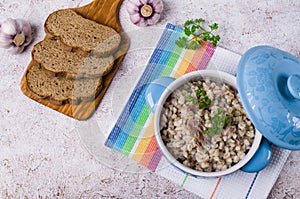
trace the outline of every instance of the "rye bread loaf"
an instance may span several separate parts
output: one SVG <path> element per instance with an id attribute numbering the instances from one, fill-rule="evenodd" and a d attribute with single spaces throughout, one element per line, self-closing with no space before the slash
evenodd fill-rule
<path id="1" fill-rule="evenodd" d="M 113 28 L 100 24 L 88 19 L 84 18 L 71 9 L 63 9 L 54 12 L 47 17 L 45 24 L 45 31 L 54 37 L 58 37 L 64 45 L 70 46 L 74 48 L 78 48 L 86 52 L 91 52 L 97 55 L 106 55 L 110 54 L 116 50 L 119 45 L 121 41 L 121 37 Z"/>
<path id="2" fill-rule="evenodd" d="M 45 39 L 35 45 L 32 51 L 32 56 L 34 61 L 39 64 L 45 69 L 53 74 L 57 75 L 64 76 L 69 79 L 80 78 L 93 78 L 103 76 L 109 72 L 113 68 L 114 60 L 113 56 L 103 57 L 87 56 L 78 54 L 78 53 L 66 50 L 65 48 L 60 45 L 60 43 L 53 39 Z"/>
<path id="3" fill-rule="evenodd" d="M 26 76 L 27 82 L 27 89 L 36 97 L 49 99 L 49 103 L 50 102 L 57 105 L 61 105 L 67 103 L 78 104 L 82 101 L 90 101 L 95 99 L 100 92 L 102 85 L 102 77 L 98 78 L 88 78 L 71 80 L 63 77 L 58 77 L 46 75 L 48 74 L 43 71 L 43 68 L 36 65 L 32 65 L 27 72 Z"/>

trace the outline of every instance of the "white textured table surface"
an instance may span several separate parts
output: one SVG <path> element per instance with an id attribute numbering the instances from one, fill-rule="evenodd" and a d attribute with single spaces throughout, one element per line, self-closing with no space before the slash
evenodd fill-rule
<path id="1" fill-rule="evenodd" d="M 31 58 L 30 53 L 33 45 L 44 37 L 43 23 L 48 15 L 56 9 L 81 6 L 91 2 L 87 0 L 54 0 L 50 2 L 42 0 L 1 0 L 0 5 L 0 16 L 1 22 L 7 17 L 28 19 L 34 28 L 34 40 L 24 53 L 17 55 L 11 55 L 4 50 L 0 48 L 0 102 L 0 115 L 1 119 L 0 134 L 0 198 L 168 198 L 198 198 L 192 194 L 164 179 L 140 167 L 134 172 L 124 172 L 122 165 L 113 165 L 108 157 L 102 158 L 97 150 L 93 151 L 87 140 L 83 128 L 86 122 L 79 122 L 33 101 L 22 94 L 19 84 L 22 76 Z M 130 91 L 139 75 L 145 66 L 162 29 L 167 22 L 177 25 L 183 24 L 186 19 L 191 18 L 203 17 L 210 22 L 218 22 L 220 29 L 221 41 L 219 45 L 238 53 L 243 54 L 248 49 L 254 46 L 264 44 L 273 46 L 289 52 L 300 58 L 300 34 L 300 0 L 294 0 L 240 1 L 236 0 L 194 1 L 190 0 L 180 1 L 164 0 L 165 9 L 160 22 L 151 28 L 140 28 L 131 24 L 123 3 L 120 12 L 120 21 L 125 31 L 131 37 L 132 45 L 104 98 L 90 121 L 96 121 L 99 127 L 95 129 L 99 134 L 106 132 L 116 117 L 125 97 L 120 98 Z M 292 152 L 269 196 L 272 199 L 278 198 L 293 199 L 300 198 L 300 152 Z M 140 40 L 144 34 L 152 32 L 151 37 L 146 40 Z"/>

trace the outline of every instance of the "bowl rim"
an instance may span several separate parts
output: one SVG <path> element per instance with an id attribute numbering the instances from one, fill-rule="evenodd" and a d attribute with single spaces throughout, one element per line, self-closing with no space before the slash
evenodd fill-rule
<path id="1" fill-rule="evenodd" d="M 181 86 L 185 83 L 192 80 L 198 80 L 202 78 L 207 77 L 216 79 L 217 78 L 223 82 L 230 85 L 237 90 L 236 77 L 228 73 L 222 71 L 214 70 L 200 70 L 188 73 L 174 80 L 166 89 L 162 94 L 157 104 L 154 115 L 154 131 L 156 140 L 159 147 L 163 154 L 169 162 L 180 170 L 186 173 L 190 174 L 194 176 L 207 177 L 216 177 L 226 175 L 234 172 L 238 170 L 244 166 L 253 156 L 259 147 L 262 137 L 261 133 L 255 128 L 255 135 L 254 140 L 250 149 L 244 158 L 234 165 L 226 170 L 213 172 L 204 172 L 195 170 L 184 165 L 175 159 L 171 153 L 167 149 L 161 137 L 160 130 L 160 117 L 163 105 L 168 97 L 173 91 Z"/>

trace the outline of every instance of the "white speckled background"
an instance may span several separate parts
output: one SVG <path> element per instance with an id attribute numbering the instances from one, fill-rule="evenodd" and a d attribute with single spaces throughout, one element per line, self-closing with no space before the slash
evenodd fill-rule
<path id="1" fill-rule="evenodd" d="M 0 48 L 0 115 L 1 119 L 0 134 L 0 198 L 199 198 L 180 187 L 140 167 L 117 154 L 111 155 L 89 145 L 90 138 L 82 128 L 87 122 L 79 122 L 33 101 L 22 94 L 19 84 L 25 69 L 31 59 L 30 54 L 33 45 L 44 37 L 43 23 L 50 13 L 61 8 L 82 6 L 90 2 L 89 0 L 55 0 L 51 1 L 41 0 L 1 0 L 0 5 L 0 22 L 9 17 L 26 19 L 30 21 L 34 29 L 34 40 L 24 53 L 17 55 L 11 55 L 4 50 Z M 107 93 L 96 111 L 95 115 L 88 121 L 96 125 L 95 133 L 106 133 L 111 125 L 124 101 L 124 97 L 134 85 L 135 81 L 141 73 L 159 37 L 159 31 L 169 22 L 175 25 L 182 25 L 187 18 L 203 17 L 211 22 L 218 22 L 220 29 L 221 41 L 219 45 L 238 53 L 243 54 L 248 49 L 256 45 L 266 44 L 285 50 L 300 58 L 300 34 L 300 0 L 246 0 L 242 1 L 234 0 L 195 1 L 190 0 L 180 1 L 164 0 L 165 10 L 159 23 L 151 28 L 140 28 L 131 24 L 123 3 L 120 12 L 120 21 L 125 31 L 132 35 L 132 45 Z M 300 199 L 300 152 L 292 152 L 268 198 Z M 150 36 L 142 40 L 141 36 L 153 32 Z"/>

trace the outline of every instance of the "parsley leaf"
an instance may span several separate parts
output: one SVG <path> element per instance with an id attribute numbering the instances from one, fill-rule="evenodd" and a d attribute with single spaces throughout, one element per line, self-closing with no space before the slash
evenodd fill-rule
<path id="1" fill-rule="evenodd" d="M 186 97 L 186 101 L 189 102 L 193 102 L 191 103 L 195 104 L 197 103 L 197 99 L 189 95 L 187 96 Z"/>
<path id="2" fill-rule="evenodd" d="M 223 129 L 226 128 L 230 121 L 232 117 L 230 116 L 224 115 L 224 111 L 222 109 L 218 108 L 217 112 L 211 119 L 211 121 L 213 125 L 212 127 L 204 131 L 203 132 L 209 135 L 213 135 L 220 134 Z"/>
<path id="3" fill-rule="evenodd" d="M 188 45 L 188 38 L 186 37 L 181 37 L 176 41 L 176 45 L 181 48 L 187 48 L 188 47 L 187 43 Z"/>
<path id="4" fill-rule="evenodd" d="M 205 96 L 206 94 L 207 93 L 203 90 L 197 89 L 195 91 L 197 97 Z"/>
<path id="5" fill-rule="evenodd" d="M 207 108 L 210 104 L 211 103 L 211 99 L 208 98 L 208 96 L 205 96 L 205 97 L 199 100 L 199 109 Z"/>

